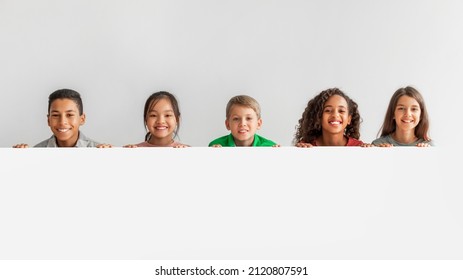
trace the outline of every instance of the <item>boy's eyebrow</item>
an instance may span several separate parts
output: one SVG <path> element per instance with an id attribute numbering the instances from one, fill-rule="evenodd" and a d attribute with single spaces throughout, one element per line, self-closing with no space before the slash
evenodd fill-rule
<path id="1" fill-rule="evenodd" d="M 67 110 L 64 112 L 77 112 L 77 110 L 71 109 Z M 50 110 L 51 113 L 56 112 L 60 113 L 59 112 L 61 111 L 54 109 Z"/>
<path id="2" fill-rule="evenodd" d="M 254 113 L 248 113 L 243 115 L 244 116 L 252 116 L 256 115 L 255 111 Z M 230 117 L 236 116 L 240 117 L 238 116 L 242 116 L 242 115 L 236 114 L 231 114 Z"/>

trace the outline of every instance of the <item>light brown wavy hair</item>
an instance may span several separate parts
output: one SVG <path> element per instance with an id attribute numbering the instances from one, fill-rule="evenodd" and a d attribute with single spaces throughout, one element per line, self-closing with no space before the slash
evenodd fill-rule
<path id="1" fill-rule="evenodd" d="M 431 140 L 428 134 L 429 128 L 429 119 L 424 99 L 419 91 L 413 87 L 407 86 L 408 87 L 399 88 L 392 96 L 389 103 L 385 116 L 384 121 L 378 133 L 380 137 L 386 136 L 396 131 L 396 123 L 394 119 L 394 114 L 399 98 L 403 96 L 407 96 L 415 99 L 418 103 L 420 107 L 421 112 L 420 116 L 420 120 L 418 124 L 415 128 L 415 136 L 420 139 L 423 139 L 427 141 Z"/>

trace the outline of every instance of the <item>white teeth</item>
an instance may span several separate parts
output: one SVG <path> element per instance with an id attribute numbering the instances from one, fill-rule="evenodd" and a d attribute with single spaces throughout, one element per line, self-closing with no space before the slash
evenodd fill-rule
<path id="1" fill-rule="evenodd" d="M 336 121 L 332 121 L 334 122 L 330 122 L 330 124 L 334 124 L 337 125 L 341 123 L 342 122 Z"/>
<path id="2" fill-rule="evenodd" d="M 58 129 L 59 132 L 65 132 L 69 130 L 70 129 Z"/>
<path id="3" fill-rule="evenodd" d="M 167 129 L 167 127 L 156 127 L 157 130 L 163 130 Z"/>

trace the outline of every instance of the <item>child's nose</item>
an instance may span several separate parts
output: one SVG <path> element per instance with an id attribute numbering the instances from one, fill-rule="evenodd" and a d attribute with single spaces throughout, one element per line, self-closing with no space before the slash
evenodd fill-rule
<path id="1" fill-rule="evenodd" d="M 62 115 L 59 119 L 59 123 L 62 124 L 66 124 L 67 122 L 67 118 L 63 116 Z"/>

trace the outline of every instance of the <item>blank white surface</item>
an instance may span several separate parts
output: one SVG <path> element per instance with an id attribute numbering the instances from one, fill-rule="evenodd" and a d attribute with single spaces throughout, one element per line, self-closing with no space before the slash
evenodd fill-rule
<path id="1" fill-rule="evenodd" d="M 304 149 L 284 147 L 280 148 L 196 148 L 176 149 L 154 148 L 122 149 L 54 149 L 46 148 L 14 149 L 6 148 L 0 149 L 2 164 L 0 180 L 0 259 L 282 259 L 462 259 L 463 211 L 461 201 L 463 193 L 459 184 L 460 170 L 450 162 L 456 162 L 461 150 L 452 151 L 440 148 L 320 148 Z"/>

